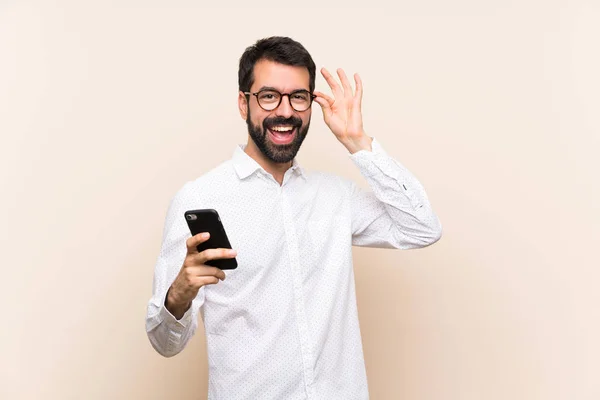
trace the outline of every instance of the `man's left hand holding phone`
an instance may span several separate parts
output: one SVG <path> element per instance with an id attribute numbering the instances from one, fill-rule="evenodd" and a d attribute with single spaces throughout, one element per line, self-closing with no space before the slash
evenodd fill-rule
<path id="1" fill-rule="evenodd" d="M 206 285 L 215 284 L 226 279 L 224 271 L 216 267 L 206 265 L 207 261 L 214 260 L 235 258 L 237 253 L 234 249 L 223 248 L 207 249 L 198 253 L 197 245 L 206 242 L 211 235 L 207 232 L 202 232 L 187 239 L 186 243 L 187 249 L 187 253 L 182 266 L 177 276 L 168 291 L 166 296 L 165 305 L 168 311 L 178 320 L 182 318 L 185 313 L 190 307 L 200 288 Z"/>

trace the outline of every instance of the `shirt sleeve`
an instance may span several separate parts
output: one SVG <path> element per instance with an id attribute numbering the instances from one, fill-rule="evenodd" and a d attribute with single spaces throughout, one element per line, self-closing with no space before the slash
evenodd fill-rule
<path id="1" fill-rule="evenodd" d="M 425 247 L 434 243 L 441 238 L 442 230 L 441 222 L 433 211 L 424 188 L 414 175 L 400 163 L 388 155 L 374 138 L 372 144 L 372 151 L 362 150 L 350 155 L 350 157 L 366 180 L 371 190 L 362 189 L 353 184 L 351 192 L 353 245 L 360 246 L 405 249 Z"/>
<path id="2" fill-rule="evenodd" d="M 204 288 L 200 289 L 192 304 L 179 321 L 165 308 L 165 302 L 167 291 L 180 270 L 186 255 L 186 240 L 191 236 L 184 219 L 184 187 L 172 200 L 167 213 L 161 248 L 155 267 L 154 273 L 152 297 L 148 303 L 146 319 L 146 331 L 153 348 L 160 354 L 166 357 L 171 357 L 182 351 L 197 329 L 199 308 L 204 304 Z"/>

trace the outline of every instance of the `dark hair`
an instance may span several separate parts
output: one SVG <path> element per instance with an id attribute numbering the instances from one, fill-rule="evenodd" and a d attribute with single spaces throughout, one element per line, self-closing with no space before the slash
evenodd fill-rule
<path id="1" fill-rule="evenodd" d="M 254 81 L 254 77 L 253 70 L 256 63 L 261 60 L 267 60 L 286 65 L 306 67 L 310 77 L 309 82 L 310 92 L 312 93 L 315 87 L 315 77 L 316 69 L 315 64 L 311 56 L 305 48 L 299 43 L 288 37 L 283 37 L 275 36 L 258 40 L 255 44 L 247 48 L 240 58 L 238 76 L 239 91 L 248 92 Z"/>

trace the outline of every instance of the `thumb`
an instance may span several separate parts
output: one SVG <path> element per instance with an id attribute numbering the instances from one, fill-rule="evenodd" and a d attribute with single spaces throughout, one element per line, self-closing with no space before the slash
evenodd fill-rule
<path id="1" fill-rule="evenodd" d="M 323 113 L 323 116 L 326 122 L 328 120 L 332 113 L 332 111 L 328 101 L 321 97 L 317 97 L 313 100 L 320 105 Z"/>

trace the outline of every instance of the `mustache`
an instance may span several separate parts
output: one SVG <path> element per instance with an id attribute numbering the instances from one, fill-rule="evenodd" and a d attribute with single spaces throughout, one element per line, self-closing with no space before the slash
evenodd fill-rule
<path id="1" fill-rule="evenodd" d="M 302 121 L 300 118 L 293 116 L 286 118 L 279 116 L 278 117 L 268 118 L 263 121 L 263 128 L 267 129 L 271 128 L 277 125 L 290 125 L 294 127 L 300 128 L 302 125 Z"/>

